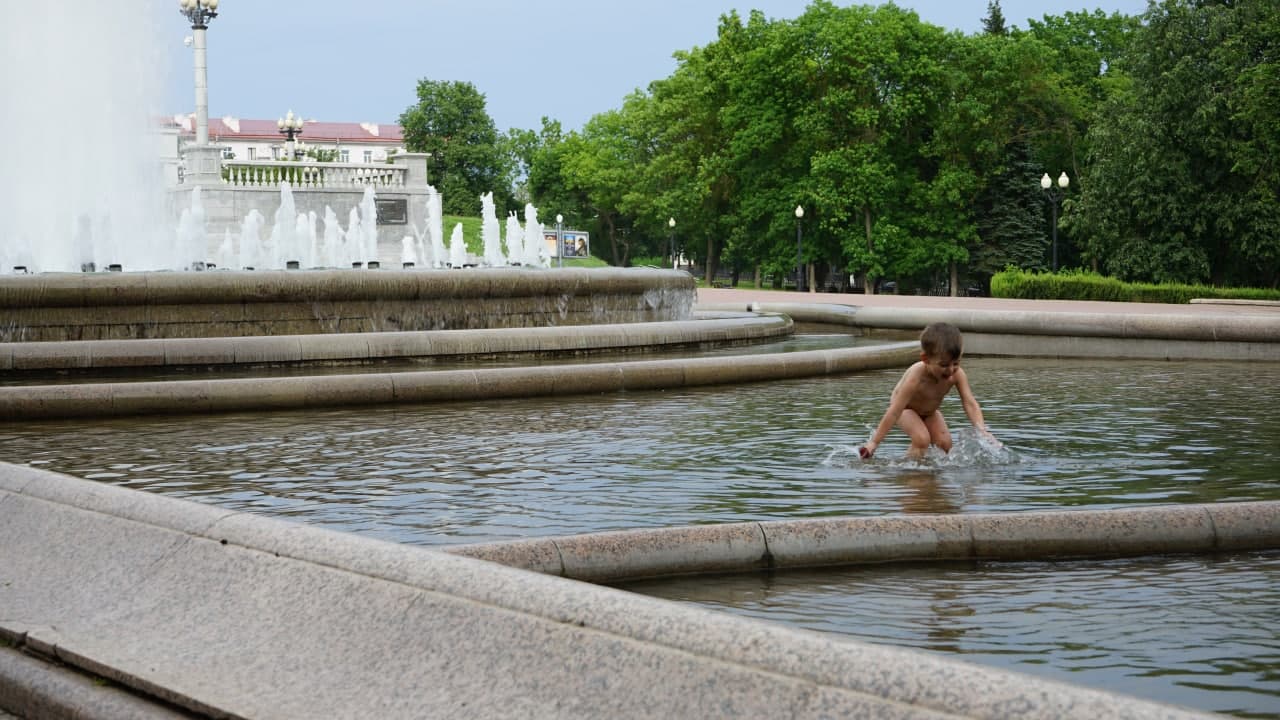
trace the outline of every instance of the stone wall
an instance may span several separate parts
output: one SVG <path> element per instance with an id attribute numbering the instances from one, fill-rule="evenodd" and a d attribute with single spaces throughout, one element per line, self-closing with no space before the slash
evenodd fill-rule
<path id="1" fill-rule="evenodd" d="M 405 270 L 240 271 L 47 274 L 0 277 L 0 342 L 243 336 L 436 330 L 648 322 L 687 319 L 695 297 L 695 280 L 685 272 L 667 270 L 597 268 L 541 269 Z"/>

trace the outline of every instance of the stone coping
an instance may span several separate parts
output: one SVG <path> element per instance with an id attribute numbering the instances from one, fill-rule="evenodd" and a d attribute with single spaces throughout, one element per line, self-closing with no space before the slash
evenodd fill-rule
<path id="1" fill-rule="evenodd" d="M 1206 717 L 1198 713 L 912 650 L 842 639 L 418 547 L 404 546 L 88 481 L 23 466 L 0 463 L 0 637 L 21 650 L 52 658 L 142 694 L 204 716 L 248 718 L 373 717 L 604 717 L 1149 718 Z M 30 692 L 0 695 L 7 711 L 32 715 L 38 683 L 18 680 Z M 0 677 L 18 674 L 9 653 L 0 653 Z"/>
<path id="2" fill-rule="evenodd" d="M 180 414 L 426 402 L 588 394 L 605 392 L 681 388 L 850 373 L 862 370 L 906 366 L 918 357 L 918 342 L 905 342 L 866 347 L 724 357 L 661 359 L 624 362 L 336 375 L 10 386 L 0 388 L 0 419 L 10 421 L 78 417 L 104 417 L 146 414 Z"/>
<path id="3" fill-rule="evenodd" d="M 722 524 L 620 531 L 446 547 L 447 552 L 587 582 L 620 582 L 654 577 L 859 564 L 972 560 L 1027 560 L 1122 557 L 1164 554 L 1280 549 L 1280 501 L 1138 507 L 1121 509 L 830 518 Z"/>
<path id="4" fill-rule="evenodd" d="M 1255 306 L 1280 309 L 1280 301 L 1273 300 L 1251 299 L 1206 298 L 1194 298 L 1189 301 L 1190 304 L 1223 305 L 1250 306 Z"/>
<path id="5" fill-rule="evenodd" d="M 643 293 L 664 288 L 694 290 L 696 283 L 687 272 L 665 269 L 604 267 L 600 268 L 479 268 L 459 270 L 371 270 L 325 269 L 286 271 L 245 271 L 219 270 L 203 272 L 51 273 L 0 276 L 0 309 L 59 308 L 94 308 L 136 305 L 160 306 L 343 301 L 458 300 L 535 295 L 587 295 L 599 292 Z"/>
<path id="6" fill-rule="evenodd" d="M 1173 314 L 920 307 L 870 306 L 754 302 L 747 304 L 706 303 L 695 306 L 701 310 L 734 309 L 786 314 L 798 322 L 836 324 L 867 330 L 918 331 L 931 322 L 949 321 L 964 331 L 966 356 L 1071 357 L 1122 359 L 1201 360 L 1280 362 L 1280 315 Z"/>
<path id="7" fill-rule="evenodd" d="M 228 365 L 293 364 L 355 362 L 401 358 L 458 358 L 481 355 L 548 355 L 628 348 L 730 343 L 781 337 L 792 333 L 792 320 L 782 315 L 761 316 L 743 312 L 696 313 L 692 320 L 547 327 L 197 338 L 171 338 L 0 343 L 0 370 L 34 371 Z"/>
<path id="8" fill-rule="evenodd" d="M 788 314 L 797 322 L 813 322 L 845 325 L 854 327 L 918 331 L 932 322 L 945 321 L 954 324 L 966 333 L 1088 337 L 1126 339 L 1154 339 L 1229 342 L 1280 343 L 1280 315 L 1231 315 L 1206 313 L 1202 315 L 1024 310 L 1003 310 L 960 308 L 938 308 L 754 302 L 745 307 L 740 304 L 708 303 L 695 305 L 699 310 L 726 310 L 730 309 Z"/>

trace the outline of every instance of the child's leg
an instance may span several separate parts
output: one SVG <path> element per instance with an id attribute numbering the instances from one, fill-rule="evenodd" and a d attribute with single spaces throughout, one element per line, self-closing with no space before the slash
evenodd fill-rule
<path id="1" fill-rule="evenodd" d="M 911 446 L 908 450 L 907 457 L 914 459 L 922 458 L 930 445 L 931 432 L 925 421 L 913 409 L 903 409 L 898 421 L 898 426 L 906 432 L 910 438 Z"/>
<path id="2" fill-rule="evenodd" d="M 952 438 L 946 423 L 941 412 L 936 411 L 923 421 L 927 428 L 930 438 L 930 442 L 938 447 L 944 452 L 949 453 L 952 447 Z"/>

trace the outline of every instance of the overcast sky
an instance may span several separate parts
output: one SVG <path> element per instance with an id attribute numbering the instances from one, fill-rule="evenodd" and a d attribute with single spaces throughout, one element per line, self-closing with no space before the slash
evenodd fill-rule
<path id="1" fill-rule="evenodd" d="M 209 113 L 212 117 L 277 118 L 290 109 L 309 118 L 330 121 L 394 123 L 406 108 L 416 103 L 417 80 L 471 82 L 486 98 L 487 108 L 499 130 L 540 128 L 543 115 L 560 120 L 567 130 L 579 129 L 594 114 L 619 107 L 627 93 L 671 74 L 676 66 L 671 54 L 714 41 L 719 16 L 735 7 L 744 18 L 754 8 L 773 18 L 793 18 L 803 13 L 807 0 L 467 0 L 390 0 L 281 2 L 277 0 L 220 0 L 219 14 L 208 30 Z M 1146 10 L 1147 0 L 1002 0 L 1001 5 L 1007 24 L 1026 27 L 1026 18 L 1092 9 L 1136 15 Z M 898 6 L 915 10 L 923 21 L 969 33 L 978 32 L 988 0 L 902 0 Z M 191 55 L 181 42 L 191 31 L 172 0 L 172 74 L 167 93 L 172 113 L 190 113 L 194 107 Z"/>

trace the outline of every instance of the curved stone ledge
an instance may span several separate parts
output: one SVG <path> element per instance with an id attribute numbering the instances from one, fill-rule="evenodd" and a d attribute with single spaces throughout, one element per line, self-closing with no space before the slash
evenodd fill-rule
<path id="1" fill-rule="evenodd" d="M 686 319 L 694 300 L 696 281 L 684 271 L 638 268 L 504 269 L 446 271 L 376 270 L 242 271 L 48 274 L 0 276 L 0 342 L 276 335 L 596 324 L 607 321 L 640 322 Z"/>
<path id="2" fill-rule="evenodd" d="M 28 467 L 0 463 L 0 638 L 188 711 L 216 717 L 485 717 L 795 717 L 1156 719 L 1207 717 L 1190 711 L 955 660 L 934 654 L 831 637 L 417 547 L 404 546 L 58 475 Z M 669 534 L 654 547 L 702 566 L 696 548 L 681 549 L 717 526 Z M 752 548 L 768 524 L 731 529 L 720 541 Z M 0 652 L 0 684 L 28 672 Z M 0 697 L 9 711 L 34 715 L 28 695 Z M 582 546 L 582 566 L 601 566 L 607 559 Z M 40 682 L 28 676 L 15 680 L 28 689 Z M 1255 510 L 1274 524 L 1275 512 Z"/>
<path id="3" fill-rule="evenodd" d="M 617 582 L 660 576 L 892 562 L 935 562 L 961 560 L 1014 560 L 1121 557 L 1163 554 L 1280 549 L 1280 502 L 1233 503 L 1144 507 L 1134 509 L 872 517 L 779 521 L 623 531 L 448 547 L 447 552 L 589 582 Z"/>
<path id="4" fill-rule="evenodd" d="M 894 343 L 880 346 L 729 357 L 668 359 L 609 363 L 551 365 L 523 367 L 309 376 L 16 386 L 0 387 L 0 418 L 7 421 L 78 417 L 98 417 L 166 413 L 178 414 L 465 400 L 583 394 L 629 390 L 664 389 L 806 377 L 908 365 L 918 357 L 917 343 Z"/>
<path id="5" fill-rule="evenodd" d="M 692 320 L 621 324 L 431 331 L 197 338 L 174 338 L 0 343 L 0 370 L 31 371 L 225 365 L 359 362 L 400 358 L 441 358 L 512 354 L 556 354 L 636 348 L 741 342 L 786 336 L 792 332 L 792 320 L 783 315 L 763 316 L 744 313 L 723 313 Z"/>
<path id="6" fill-rule="evenodd" d="M 698 304 L 701 310 L 733 309 L 786 314 L 798 322 L 823 323 L 870 329 L 918 331 L 932 322 L 944 321 L 957 325 L 965 334 L 965 352 L 971 355 L 1006 355 L 1026 357 L 1101 357 L 1123 359 L 1183 359 L 1280 361 L 1280 315 L 1168 315 L 1129 313 L 1100 313 L 885 307 L 788 303 L 753 303 L 749 306 L 714 304 Z"/>

